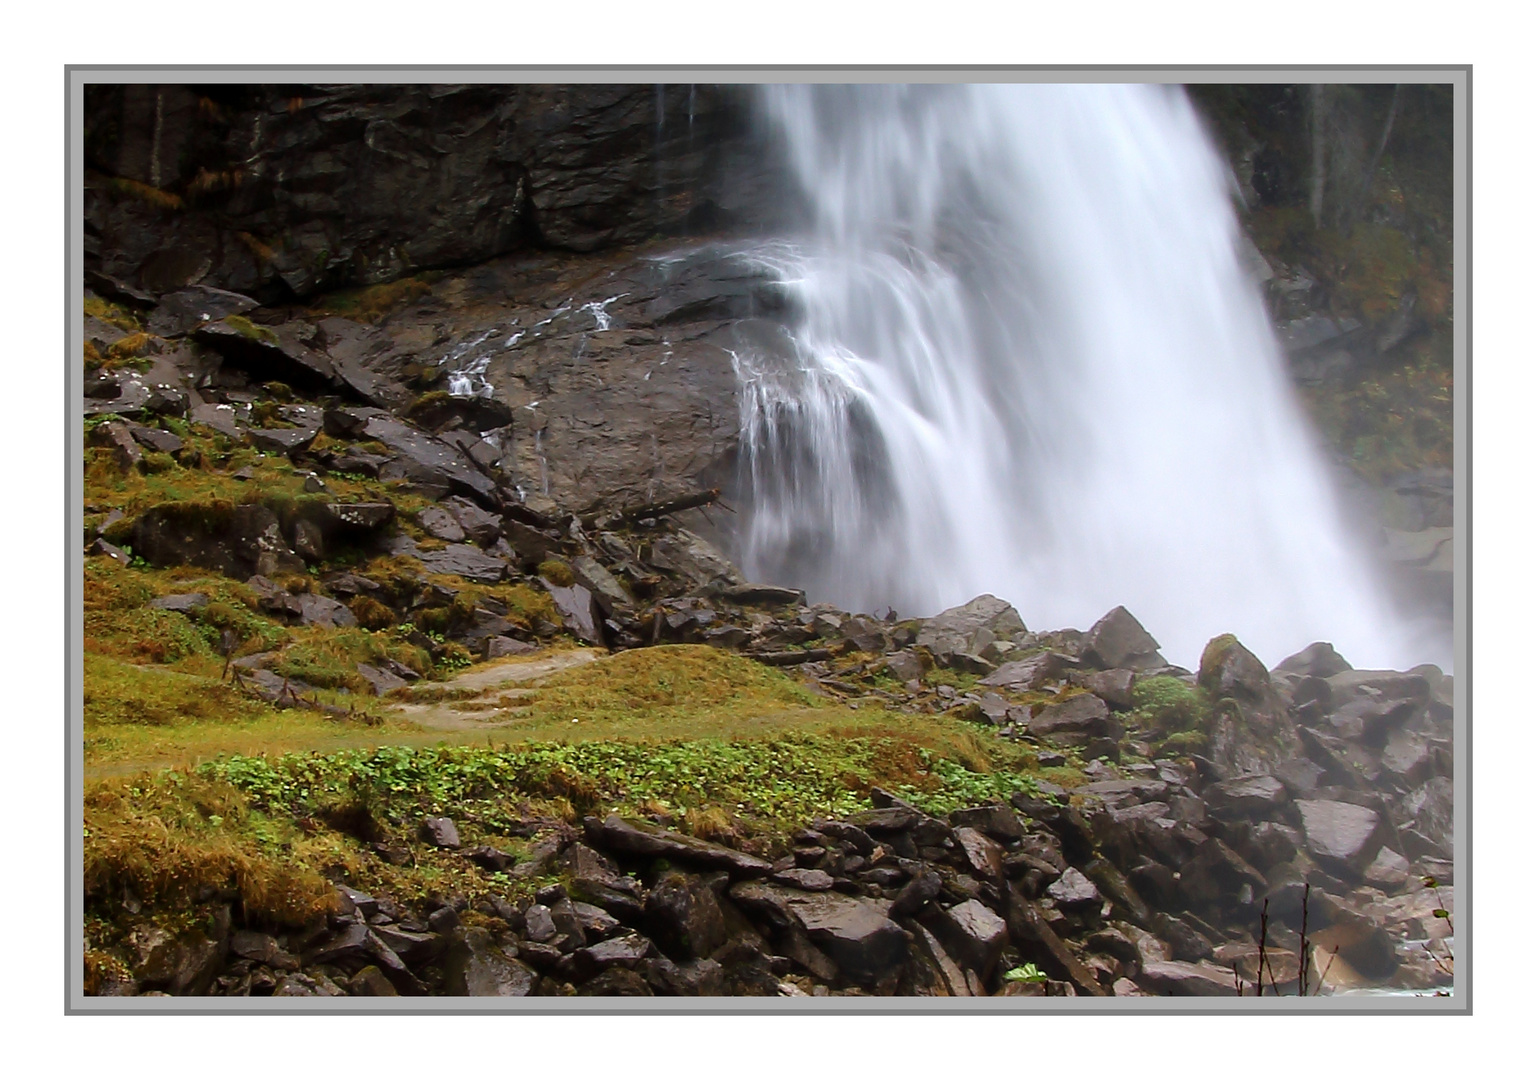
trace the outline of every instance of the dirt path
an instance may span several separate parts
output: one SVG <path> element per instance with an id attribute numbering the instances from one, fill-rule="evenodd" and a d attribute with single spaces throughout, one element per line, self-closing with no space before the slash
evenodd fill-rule
<path id="1" fill-rule="evenodd" d="M 595 649 L 579 649 L 512 658 L 462 674 L 439 684 L 446 691 L 477 691 L 474 695 L 455 700 L 431 703 L 411 703 L 392 706 L 385 711 L 388 716 L 426 729 L 440 731 L 471 731 L 490 730 L 515 724 L 523 711 L 516 703 L 531 696 L 530 684 L 550 675 L 603 659 L 607 654 Z"/>

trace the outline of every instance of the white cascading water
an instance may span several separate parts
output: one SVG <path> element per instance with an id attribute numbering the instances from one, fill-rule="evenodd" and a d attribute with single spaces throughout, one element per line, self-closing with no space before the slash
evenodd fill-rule
<path id="1" fill-rule="evenodd" d="M 812 598 L 853 610 L 928 615 L 987 591 L 1013 602 L 1032 629 L 1085 628 L 1114 605 L 1126 605 L 1161 642 L 1170 661 L 1193 667 L 1209 637 L 1231 631 L 1270 665 L 1314 640 L 1330 640 L 1356 666 L 1405 666 L 1418 661 L 1341 521 L 1327 474 L 1288 382 L 1261 298 L 1240 260 L 1230 177 L 1181 89 L 1156 85 L 765 86 L 760 104 L 781 135 L 814 221 L 803 241 L 765 246 L 747 255 L 770 265 L 795 303 L 793 359 L 741 354 L 745 465 L 753 501 L 741 559 L 752 577 L 806 587 Z"/>

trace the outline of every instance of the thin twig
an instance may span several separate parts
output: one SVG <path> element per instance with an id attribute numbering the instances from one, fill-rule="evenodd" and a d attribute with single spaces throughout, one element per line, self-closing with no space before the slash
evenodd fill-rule
<path id="1" fill-rule="evenodd" d="M 1305 884 L 1302 906 L 1301 930 L 1299 945 L 1299 968 L 1298 983 L 1299 997 L 1305 997 L 1307 993 L 1307 973 L 1310 960 L 1309 951 L 1309 944 L 1307 936 L 1308 906 L 1310 890 L 1310 884 Z"/>
<path id="2" fill-rule="evenodd" d="M 1320 975 L 1317 991 L 1321 991 L 1325 980 L 1339 951 L 1339 946 L 1336 945 L 1331 951 L 1329 960 Z"/>
<path id="3" fill-rule="evenodd" d="M 1260 924 L 1261 933 L 1259 943 L 1259 952 L 1256 963 L 1256 977 L 1255 981 L 1257 997 L 1263 997 L 1263 970 L 1268 938 L 1268 896 L 1263 903 Z"/>

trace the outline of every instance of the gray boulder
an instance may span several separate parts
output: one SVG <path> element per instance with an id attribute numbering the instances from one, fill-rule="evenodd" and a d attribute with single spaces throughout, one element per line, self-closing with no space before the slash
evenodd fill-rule
<path id="1" fill-rule="evenodd" d="M 1300 815 L 1307 849 L 1311 855 L 1329 864 L 1349 866 L 1358 872 L 1368 866 L 1382 845 L 1383 837 L 1382 823 L 1378 814 L 1369 808 L 1332 800 L 1300 800 L 1295 804 Z"/>
<path id="2" fill-rule="evenodd" d="M 1082 655 L 1085 660 L 1102 669 L 1130 668 L 1135 670 L 1165 666 L 1166 662 L 1158 652 L 1159 644 L 1126 608 L 1118 606 L 1097 621 L 1085 635 Z"/>
<path id="3" fill-rule="evenodd" d="M 1026 626 L 1013 606 L 989 594 L 983 594 L 962 605 L 948 609 L 922 623 L 915 644 L 930 651 L 941 664 L 950 667 L 958 656 L 977 656 L 994 641 L 1005 640 L 1026 632 Z"/>
<path id="4" fill-rule="evenodd" d="M 444 958 L 444 991 L 451 996 L 480 996 L 523 997 L 531 994 L 537 981 L 535 972 L 503 952 L 495 943 L 489 931 L 479 927 L 469 927 L 455 930 Z"/>

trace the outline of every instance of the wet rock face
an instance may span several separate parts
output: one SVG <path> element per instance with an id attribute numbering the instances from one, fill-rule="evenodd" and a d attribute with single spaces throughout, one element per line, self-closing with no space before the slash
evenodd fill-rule
<path id="1" fill-rule="evenodd" d="M 347 85 L 190 87 L 186 86 L 93 86 L 86 103 L 87 153 L 92 169 L 106 175 L 87 184 L 87 217 L 100 239 L 102 272 L 159 293 L 198 283 L 269 298 L 393 280 L 421 268 L 478 262 L 532 244 L 585 252 L 679 231 L 753 222 L 762 213 L 764 173 L 749 130 L 746 92 L 729 86 L 531 85 Z M 123 180 L 176 195 L 179 206 L 157 205 L 125 194 Z"/>

